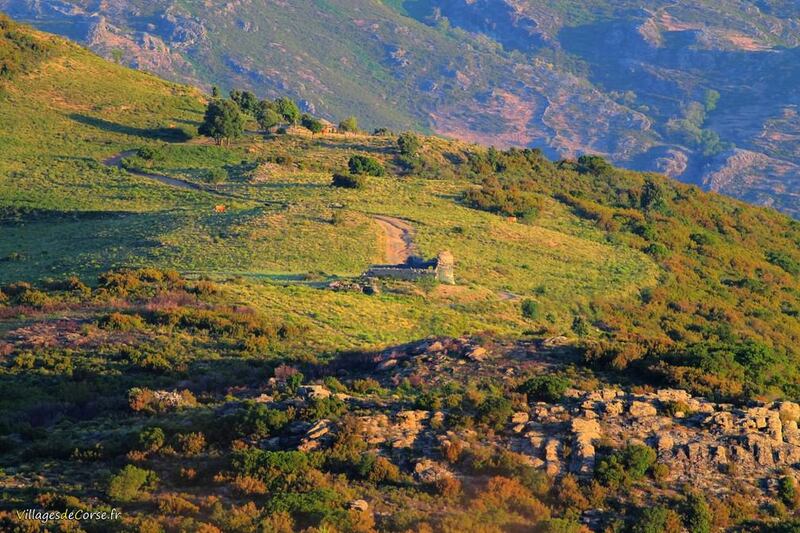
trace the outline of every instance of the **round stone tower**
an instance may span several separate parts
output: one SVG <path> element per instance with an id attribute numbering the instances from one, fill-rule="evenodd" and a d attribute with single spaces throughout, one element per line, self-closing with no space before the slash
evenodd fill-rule
<path id="1" fill-rule="evenodd" d="M 455 285 L 454 266 L 454 257 L 450 251 L 443 251 L 438 254 L 437 258 L 436 277 L 440 282 Z"/>

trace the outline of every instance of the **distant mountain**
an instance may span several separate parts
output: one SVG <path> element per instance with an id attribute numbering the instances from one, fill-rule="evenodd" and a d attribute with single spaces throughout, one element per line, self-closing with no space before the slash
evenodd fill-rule
<path id="1" fill-rule="evenodd" d="M 0 0 L 0 9 L 41 28 L 73 38 L 109 58 L 180 81 L 226 88 L 247 87 L 266 97 L 287 93 L 301 100 L 306 109 L 334 119 L 357 109 L 363 125 L 418 129 L 499 146 L 540 146 L 550 157 L 572 157 L 584 153 L 601 153 L 619 165 L 656 172 L 800 216 L 800 126 L 797 119 L 800 29 L 800 6 L 784 0 L 694 2 L 687 0 L 587 0 L 386 0 L 301 0 L 290 2 L 242 0 L 220 3 L 187 3 L 174 0 Z"/>

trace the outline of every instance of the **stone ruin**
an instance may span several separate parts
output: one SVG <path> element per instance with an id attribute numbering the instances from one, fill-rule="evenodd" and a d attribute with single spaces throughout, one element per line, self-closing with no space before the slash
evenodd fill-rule
<path id="1" fill-rule="evenodd" d="M 387 278 L 414 281 L 422 279 L 435 279 L 443 283 L 455 285 L 454 270 L 454 256 L 448 251 L 441 251 L 437 257 L 429 261 L 415 256 L 409 257 L 405 263 L 394 265 L 372 265 L 363 276 L 369 278 Z"/>

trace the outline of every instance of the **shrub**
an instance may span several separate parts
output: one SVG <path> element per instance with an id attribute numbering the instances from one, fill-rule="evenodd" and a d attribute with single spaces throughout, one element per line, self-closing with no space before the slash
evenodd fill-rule
<path id="1" fill-rule="evenodd" d="M 362 176 L 350 174 L 337 173 L 333 175 L 332 186 L 336 187 L 354 189 L 361 189 L 365 187 L 366 181 Z"/>
<path id="2" fill-rule="evenodd" d="M 186 455 L 189 456 L 197 455 L 205 449 L 206 442 L 203 433 L 197 432 L 191 432 L 193 433 L 182 434 L 177 436 L 177 442 L 179 450 Z"/>
<path id="3" fill-rule="evenodd" d="M 222 168 L 208 168 L 205 173 L 205 179 L 209 182 L 214 184 L 218 184 L 223 183 L 229 179 L 228 171 Z"/>
<path id="4" fill-rule="evenodd" d="M 776 251 L 770 251 L 766 253 L 766 260 L 779 267 L 788 273 L 794 275 L 800 274 L 800 263 L 784 252 Z"/>
<path id="5" fill-rule="evenodd" d="M 529 401 L 542 401 L 552 403 L 559 402 L 570 385 L 570 381 L 565 377 L 554 375 L 543 375 L 533 377 L 525 381 L 518 389 L 519 392 L 524 393 L 528 396 Z"/>
<path id="6" fill-rule="evenodd" d="M 139 315 L 118 313 L 120 312 L 115 312 L 101 318 L 98 322 L 98 326 L 103 329 L 121 331 L 130 331 L 141 330 L 145 328 L 145 323 Z"/>
<path id="7" fill-rule="evenodd" d="M 788 507 L 792 509 L 796 507 L 797 505 L 798 494 L 795 480 L 789 476 L 785 476 L 780 479 L 778 486 L 778 495 L 780 500 Z"/>
<path id="8" fill-rule="evenodd" d="M 599 461 L 595 469 L 595 476 L 603 485 L 614 488 L 643 478 L 655 463 L 656 459 L 656 452 L 651 448 L 644 445 L 627 445 L 626 447 Z"/>
<path id="9" fill-rule="evenodd" d="M 292 419 L 292 414 L 287 411 L 278 410 L 269 408 L 263 404 L 253 402 L 247 404 L 246 408 L 237 418 L 234 424 L 234 430 L 237 436 L 253 436 L 257 438 L 264 438 L 269 436 L 275 432 L 280 430 Z"/>
<path id="10" fill-rule="evenodd" d="M 539 309 L 539 305 L 536 301 L 529 299 L 525 299 L 521 305 L 521 309 L 522 315 L 526 318 L 533 320 L 538 319 L 540 313 Z"/>
<path id="11" fill-rule="evenodd" d="M 690 493 L 687 497 L 682 510 L 682 516 L 684 525 L 690 533 L 710 533 L 711 529 L 712 517 L 710 509 L 704 496 L 698 493 Z"/>
<path id="12" fill-rule="evenodd" d="M 151 147 L 142 147 L 137 150 L 136 155 L 140 158 L 146 160 L 153 160 L 157 158 L 157 157 L 161 155 L 157 150 Z"/>
<path id="13" fill-rule="evenodd" d="M 513 412 L 512 402 L 507 398 L 499 396 L 490 396 L 483 401 L 479 406 L 477 410 L 478 420 L 482 423 L 494 429 L 499 430 L 507 423 Z"/>
<path id="14" fill-rule="evenodd" d="M 362 456 L 357 468 L 359 475 L 364 478 L 373 483 L 397 483 L 401 477 L 400 469 L 388 459 L 382 456 L 376 456 L 375 454 L 369 453 Z"/>
<path id="15" fill-rule="evenodd" d="M 631 533 L 679 533 L 682 529 L 680 518 L 674 511 L 662 506 L 656 506 L 643 509 L 639 514 L 635 522 L 631 528 Z"/>
<path id="16" fill-rule="evenodd" d="M 354 155 L 349 159 L 348 166 L 351 174 L 359 175 L 382 176 L 385 174 L 385 170 L 379 161 L 371 157 L 362 155 Z"/>
<path id="17" fill-rule="evenodd" d="M 308 114 L 303 114 L 301 118 L 301 125 L 315 134 L 323 131 L 324 127 L 322 122 L 318 119 Z"/>
<path id="18" fill-rule="evenodd" d="M 133 465 L 126 465 L 119 473 L 111 478 L 109 485 L 108 493 L 109 497 L 115 500 L 124 502 L 134 500 L 139 494 L 141 490 L 154 487 L 158 480 L 157 475 L 152 471 L 139 468 Z"/>
<path id="19" fill-rule="evenodd" d="M 163 430 L 159 427 L 149 427 L 151 428 L 146 428 L 141 431 L 138 436 L 139 448 L 145 451 L 156 451 L 164 445 L 165 441 L 165 435 Z"/>
<path id="20" fill-rule="evenodd" d="M 581 524 L 573 520 L 567 519 L 555 518 L 546 520 L 535 530 L 539 533 L 580 533 L 585 530 Z"/>
<path id="21" fill-rule="evenodd" d="M 405 132 L 399 136 L 397 142 L 400 153 L 406 156 L 416 156 L 418 152 L 421 148 L 422 144 L 418 136 L 410 132 Z"/>
<path id="22" fill-rule="evenodd" d="M 163 514 L 170 516 L 187 515 L 195 514 L 200 511 L 199 507 L 181 496 L 174 494 L 167 494 L 159 498 L 158 503 L 159 511 Z"/>

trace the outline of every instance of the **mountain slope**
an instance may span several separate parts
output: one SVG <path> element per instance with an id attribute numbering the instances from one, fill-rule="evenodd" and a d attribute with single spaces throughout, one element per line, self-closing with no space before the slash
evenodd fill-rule
<path id="1" fill-rule="evenodd" d="M 180 81 L 252 88 L 261 96 L 294 95 L 310 110 L 336 120 L 357 109 L 363 124 L 371 127 L 416 128 L 499 146 L 536 146 L 556 157 L 598 152 L 629 168 L 660 171 L 688 182 L 797 215 L 800 167 L 793 117 L 797 100 L 797 11 L 791 5 L 775 1 L 673 2 L 541 2 L 537 0 L 434 0 L 399 2 L 321 2 L 263 3 L 248 1 L 224 4 L 119 1 L 5 0 L 0 6 L 16 17 L 78 40 L 109 57 Z"/>
<path id="2" fill-rule="evenodd" d="M 400 143 L 394 135 L 318 134 L 293 126 L 284 133 L 260 133 L 250 118 L 243 136 L 222 147 L 194 135 L 207 95 L 105 61 L 73 44 L 0 18 L 0 117 L 15 125 L 0 135 L 0 252 L 0 529 L 12 531 L 359 531 L 634 531 L 690 528 L 782 532 L 798 526 L 797 463 L 800 458 L 800 223 L 780 214 L 651 174 L 620 170 L 595 156 L 554 163 L 535 150 L 500 150 L 432 136 Z M 380 222 L 393 221 L 426 259 L 448 249 L 455 258 L 455 286 L 431 279 L 363 279 L 361 272 L 386 258 L 393 237 Z M 333 187 L 332 175 L 346 172 L 354 154 L 384 172 L 358 176 L 359 188 Z M 43 518 L 38 511 L 122 511 L 107 521 Z"/>

